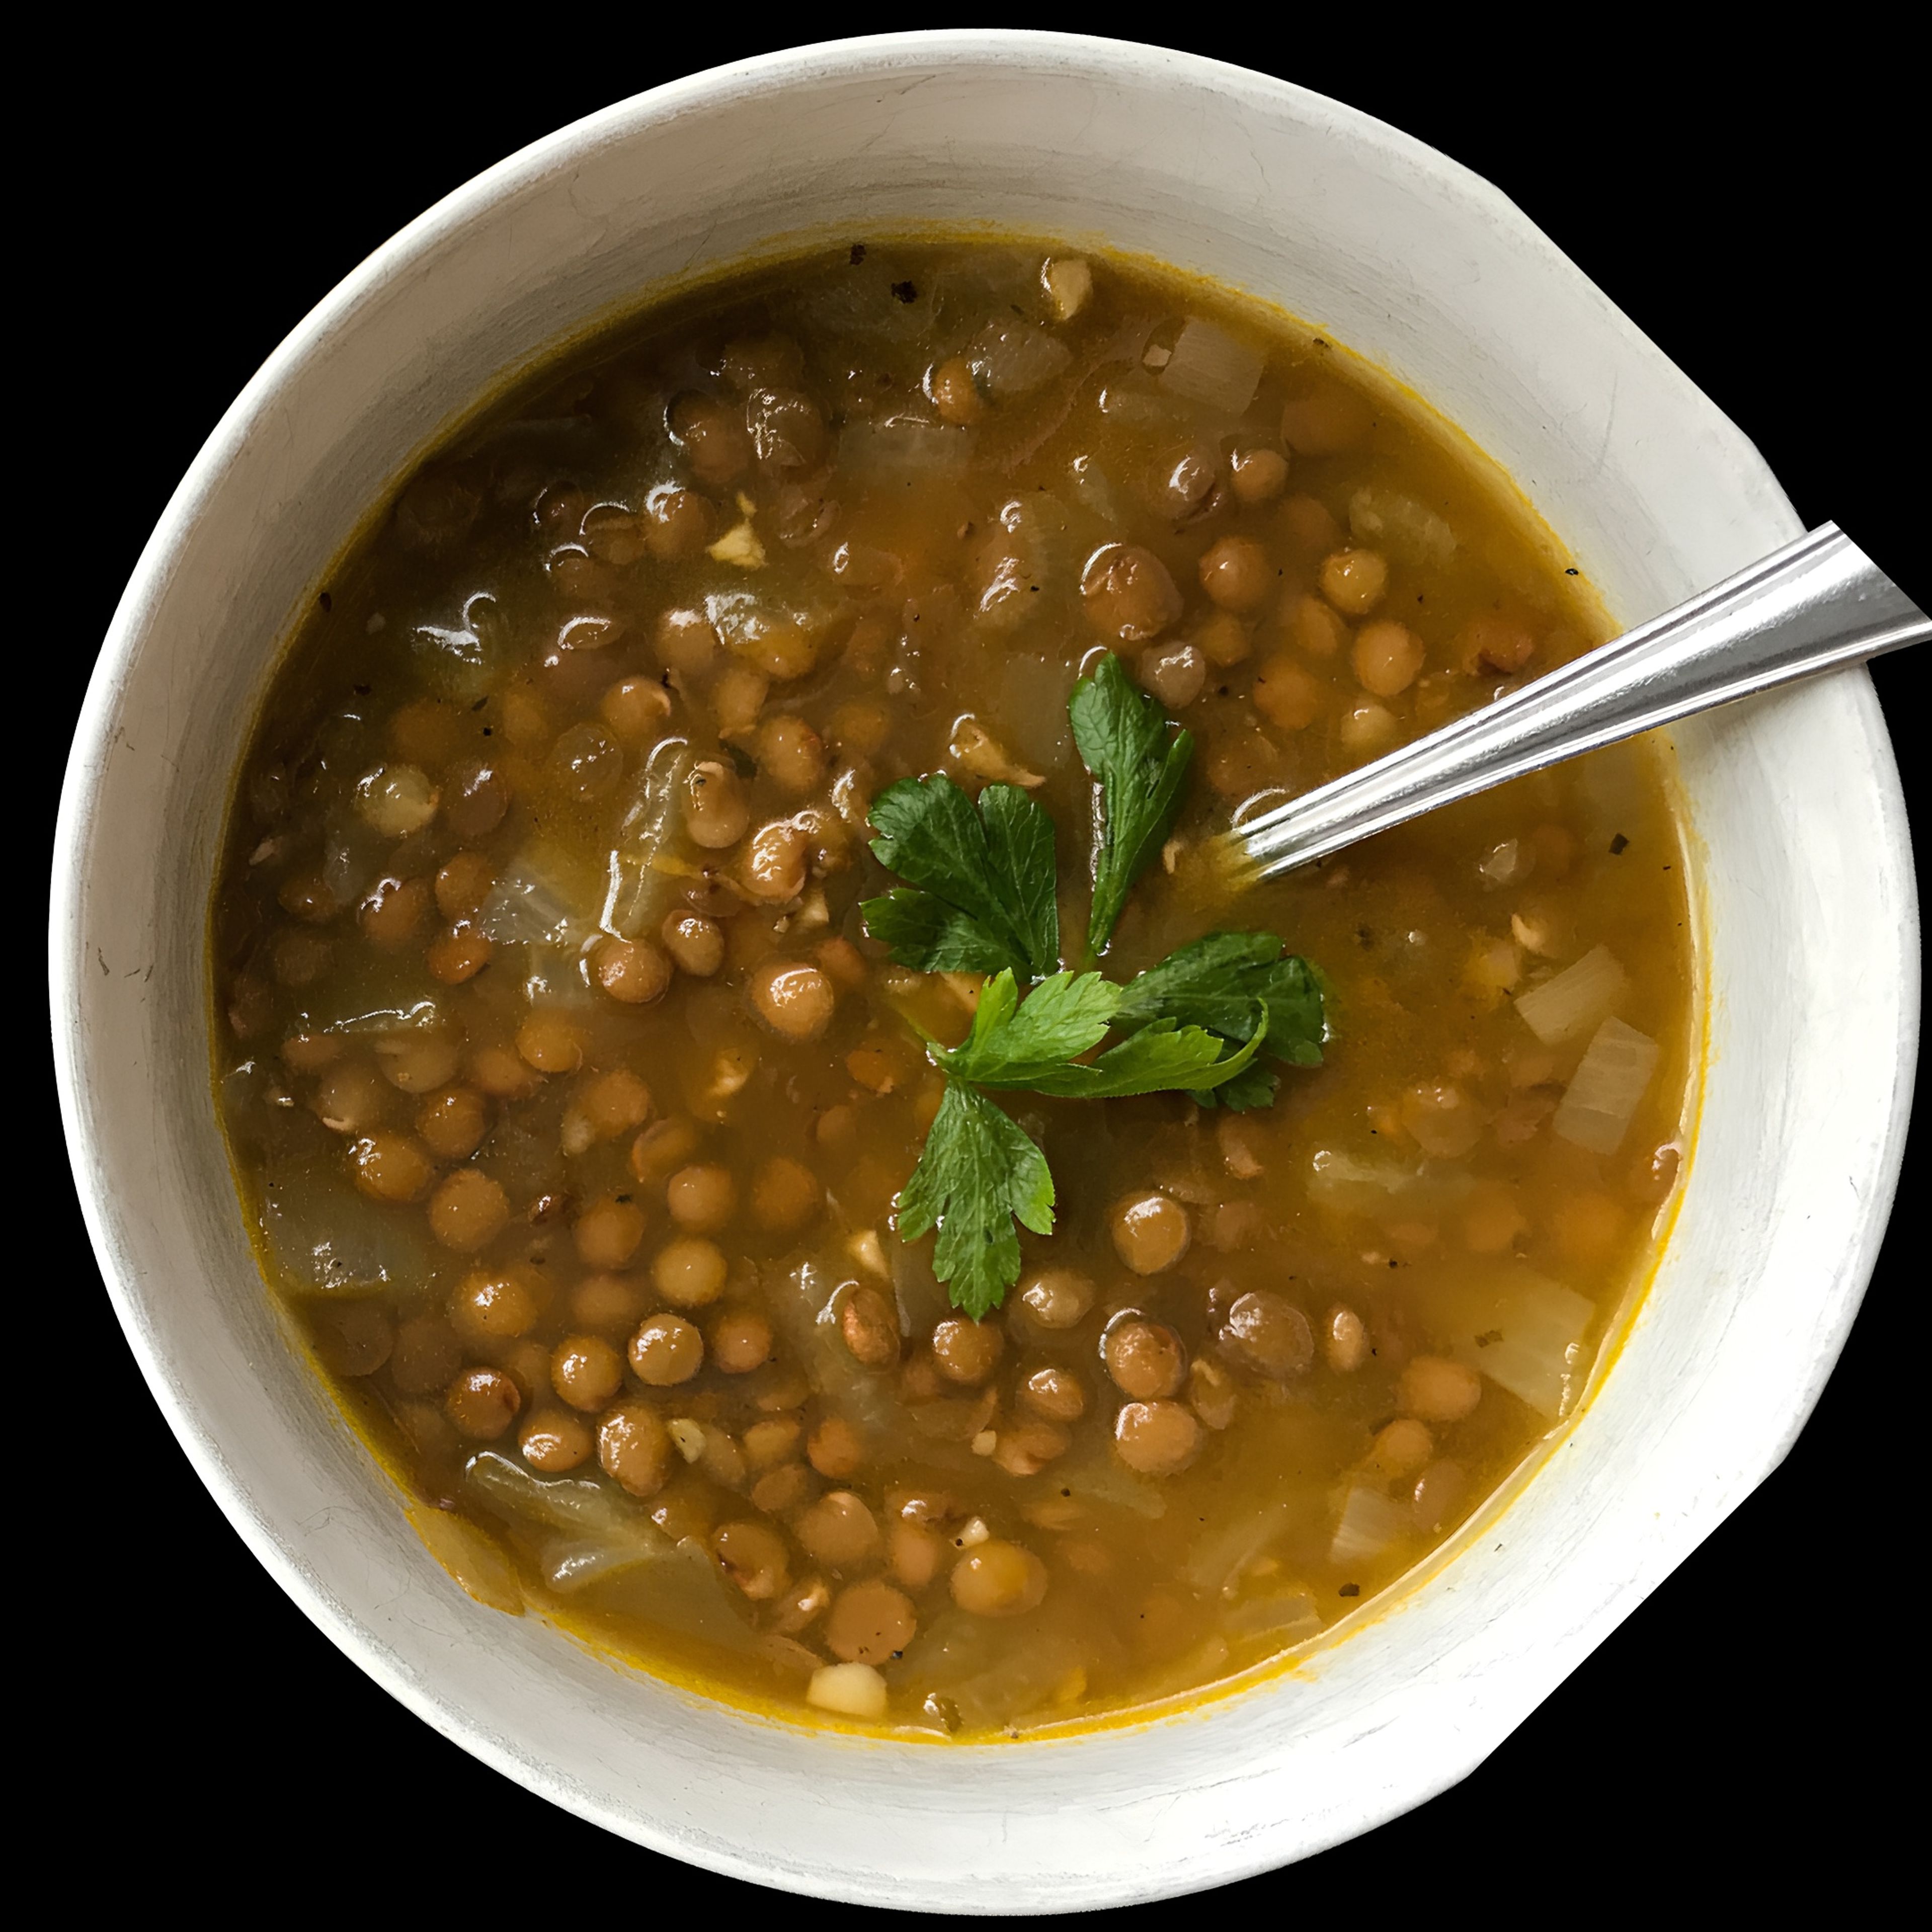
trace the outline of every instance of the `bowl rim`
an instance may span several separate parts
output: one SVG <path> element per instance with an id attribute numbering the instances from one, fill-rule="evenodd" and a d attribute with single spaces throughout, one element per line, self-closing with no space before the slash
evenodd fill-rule
<path id="1" fill-rule="evenodd" d="M 785 1882 L 770 1868 L 728 1858 L 630 1820 L 619 1823 L 583 1799 L 573 1786 L 391 1666 L 386 1652 L 308 1574 L 234 1475 L 218 1442 L 170 1378 L 146 1308 L 100 1204 L 112 1178 L 90 1132 L 74 1038 L 84 1010 L 79 867 L 96 809 L 106 726 L 182 543 L 216 492 L 234 455 L 318 344 L 348 326 L 392 279 L 469 225 L 487 220 L 506 198 L 552 176 L 577 155 L 658 124 L 756 94 L 775 94 L 823 76 L 888 71 L 898 66 L 1054 58 L 1096 78 L 1190 78 L 1223 92 L 1276 104 L 1286 100 L 1361 146 L 1420 166 L 1535 248 L 1607 309 L 1630 346 L 1670 373 L 1766 502 L 1797 520 L 1756 448 L 1502 192 L 1467 168 L 1399 130 L 1310 90 L 1222 62 L 1142 44 L 1074 34 L 1003 28 L 852 36 L 775 52 L 706 70 L 613 103 L 527 145 L 452 190 L 377 248 L 323 297 L 273 350 L 213 428 L 162 512 L 117 605 L 81 707 L 62 788 L 56 832 L 50 933 L 50 982 L 60 1106 L 83 1215 L 110 1298 L 147 1384 L 200 1480 L 259 1562 L 335 1646 L 412 1713 L 482 1761 L 567 1810 L 673 1855 L 766 1885 Z M 1901 1080 L 1882 1156 L 1886 1196 L 1862 1224 L 1862 1245 L 1846 1274 L 1868 1280 L 1903 1153 L 1917 1012 L 1916 975 L 1906 988 Z M 1835 1332 L 1822 1344 L 1816 1373 L 1794 1397 L 1786 1448 L 1815 1402 L 1858 1305 L 1862 1285 Z M 1887 831 L 1895 849 L 1910 850 L 1895 766 L 1888 773 Z M 1226 1882 L 1274 1865 L 1265 1854 L 1176 1890 Z M 1357 1828 L 1368 1829 L 1441 1790 L 1453 1777 L 1405 1796 Z M 1877 716 L 1868 680 L 1858 701 Z M 1485 1745 L 1454 1776 L 1474 1767 Z"/>

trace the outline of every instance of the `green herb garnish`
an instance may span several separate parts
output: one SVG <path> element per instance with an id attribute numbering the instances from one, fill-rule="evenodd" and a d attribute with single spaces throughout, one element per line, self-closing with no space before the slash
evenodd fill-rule
<path id="1" fill-rule="evenodd" d="M 920 970 L 986 973 L 968 1036 L 950 1049 L 926 1036 L 928 1056 L 946 1078 L 941 1105 L 897 1207 L 897 1232 L 908 1241 L 938 1229 L 933 1266 L 955 1305 L 977 1319 L 998 1306 L 1020 1274 L 1018 1226 L 1047 1235 L 1054 1226 L 1054 1186 L 1043 1153 L 989 1095 L 994 1090 L 1030 1091 L 1060 1099 L 1098 1100 L 1174 1090 L 1238 1110 L 1270 1104 L 1280 1082 L 1259 1057 L 1292 1066 L 1318 1064 L 1324 1032 L 1322 988 L 1315 970 L 1270 933 L 1213 933 L 1124 984 L 1060 967 L 1053 822 L 1016 788 L 989 784 L 975 803 L 944 774 L 895 783 L 873 805 L 874 854 L 910 884 L 862 904 L 868 930 L 899 964 Z M 1134 882 L 1157 856 L 1178 816 L 1193 743 L 1109 656 L 1076 687 L 1069 704 L 1076 746 L 1099 786 L 1086 958 L 1106 948 Z"/>
<path id="2" fill-rule="evenodd" d="M 1128 1032 L 1166 1024 L 1204 1030 L 1232 1042 L 1251 1040 L 1257 1012 L 1264 1015 L 1268 1057 L 1296 1067 L 1319 1065 L 1324 1030 L 1324 998 L 1318 977 L 1305 959 L 1284 954 L 1281 943 L 1273 934 L 1214 933 L 1179 950 L 1129 984 L 1113 1018 L 1115 1028 Z M 1190 1091 L 1202 1105 L 1224 1104 L 1237 1112 L 1270 1103 L 1279 1086 L 1277 1076 L 1256 1064 L 1240 1076 Z"/>
<path id="3" fill-rule="evenodd" d="M 1085 950 L 1088 961 L 1097 958 L 1110 940 L 1134 882 L 1158 856 L 1178 817 L 1195 746 L 1191 734 L 1175 727 L 1155 698 L 1135 688 L 1118 657 L 1108 651 L 1091 674 L 1076 684 L 1068 706 L 1076 747 L 1101 789 L 1101 822 L 1093 858 L 1093 893 Z"/>
<path id="4" fill-rule="evenodd" d="M 1023 790 L 1002 783 L 987 785 L 976 806 L 968 796 L 943 774 L 901 781 L 884 790 L 872 806 L 872 850 L 881 863 L 920 890 L 896 889 L 861 906 L 869 934 L 887 944 L 896 962 L 920 971 L 1012 971 L 1029 981 L 1044 977 L 1060 964 L 1053 822 Z"/>
<path id="5" fill-rule="evenodd" d="M 1019 1276 L 1021 1256 L 1014 1221 L 1042 1236 L 1053 1231 L 1055 1190 L 1044 1154 L 1018 1124 L 975 1088 L 950 1079 L 918 1163 L 898 1198 L 897 1223 L 900 1238 L 915 1240 L 937 1226 L 934 1265 L 936 1277 L 948 1285 L 951 1303 L 977 1320 L 999 1305 Z"/>

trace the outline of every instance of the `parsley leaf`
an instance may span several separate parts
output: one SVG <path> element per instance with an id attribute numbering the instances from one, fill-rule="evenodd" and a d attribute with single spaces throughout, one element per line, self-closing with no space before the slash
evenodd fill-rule
<path id="1" fill-rule="evenodd" d="M 1324 1004 L 1320 982 L 1305 958 L 1284 953 L 1283 943 L 1276 935 L 1264 932 L 1213 933 L 1174 952 L 1123 988 L 1113 1023 L 1125 1031 L 1165 1019 L 1204 1027 L 1237 1041 L 1250 1037 L 1258 1006 L 1268 1010 L 1270 1055 L 1288 1064 L 1306 1066 L 1321 1064 Z"/>
<path id="2" fill-rule="evenodd" d="M 1306 959 L 1284 953 L 1281 940 L 1268 933 L 1216 933 L 1184 946 L 1124 987 L 1113 1024 L 1129 1034 L 1163 1023 L 1202 1028 L 1232 1042 L 1246 1042 L 1252 1038 L 1257 1012 L 1266 1015 L 1266 1047 L 1268 1057 L 1292 1066 L 1311 1066 L 1322 1063 L 1324 1004 L 1319 978 Z M 1238 1112 L 1270 1103 L 1279 1082 L 1264 1067 L 1251 1066 L 1238 1076 L 1196 1090 L 1193 1096 L 1205 1106 L 1219 1102 Z"/>
<path id="3" fill-rule="evenodd" d="M 1057 1097 L 1097 1099 L 1173 1090 L 1209 1090 L 1244 1072 L 1268 1036 L 1266 1010 L 1258 1008 L 1243 1016 L 1243 1039 L 1235 1042 L 1201 1027 L 1156 1016 L 1089 1064 L 1079 1060 L 1116 1023 L 1123 989 L 1096 974 L 1061 973 L 1045 981 L 1022 1003 L 1011 974 L 1003 973 L 983 987 L 970 1033 L 956 1049 L 929 1046 L 929 1054 L 948 1076 L 990 1088 L 1024 1089 Z"/>
<path id="4" fill-rule="evenodd" d="M 1157 855 L 1178 816 L 1195 742 L 1189 732 L 1175 728 L 1157 701 L 1135 688 L 1118 657 L 1109 651 L 1091 675 L 1078 681 L 1068 702 L 1073 736 L 1083 761 L 1101 788 L 1101 814 L 1093 862 L 1094 895 L 1089 918 L 1085 957 L 1097 958 L 1111 938 L 1133 883 Z"/>
<path id="5" fill-rule="evenodd" d="M 1230 1042 L 1204 1029 L 1157 1022 L 1109 1048 L 1090 1064 L 1064 1068 L 1053 1084 L 1040 1084 L 1036 1090 L 1074 1098 L 1100 1099 L 1178 1090 L 1196 1095 L 1210 1094 L 1222 1084 L 1244 1076 L 1267 1037 L 1265 1016 L 1258 1018 L 1253 1036 L 1229 1052 Z"/>
<path id="6" fill-rule="evenodd" d="M 1020 789 L 998 783 L 986 786 L 976 806 L 968 794 L 941 774 L 900 781 L 883 791 L 871 807 L 874 855 L 916 890 L 896 889 L 861 906 L 868 932 L 888 945 L 896 963 L 922 971 L 1012 970 L 1030 981 L 1052 972 L 1058 964 L 1059 939 L 1053 825 L 1047 814 Z"/>
<path id="7" fill-rule="evenodd" d="M 1054 1226 L 1054 1188 L 1044 1154 L 1017 1124 L 984 1094 L 957 1080 L 950 1079 L 917 1165 L 898 1198 L 897 1231 L 901 1239 L 914 1240 L 938 1227 L 933 1266 L 937 1279 L 948 1285 L 952 1304 L 977 1320 L 998 1306 L 1020 1274 L 1021 1256 L 1014 1220 L 1038 1234 L 1049 1234 Z"/>
<path id="8" fill-rule="evenodd" d="M 861 908 L 869 936 L 887 944 L 894 962 L 923 971 L 998 972 L 1010 967 L 1011 952 L 968 914 L 926 892 L 895 888 L 884 896 L 864 902 Z"/>
<path id="9" fill-rule="evenodd" d="M 1064 970 L 1041 982 L 1022 1004 L 1012 974 L 1003 972 L 982 988 L 970 1031 L 956 1048 L 934 1051 L 943 1070 L 951 1075 L 988 1086 L 1029 1088 L 1099 1043 L 1108 1029 L 1122 989 L 1094 972 L 1077 975 Z"/>
<path id="10" fill-rule="evenodd" d="M 1190 1089 L 1190 1097 L 1202 1106 L 1224 1106 L 1231 1112 L 1239 1112 L 1271 1106 L 1280 1085 L 1278 1075 L 1257 1061 L 1212 1089 Z"/>

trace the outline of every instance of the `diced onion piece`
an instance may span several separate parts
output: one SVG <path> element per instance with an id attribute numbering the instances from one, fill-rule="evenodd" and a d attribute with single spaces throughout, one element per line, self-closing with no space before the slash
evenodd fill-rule
<path id="1" fill-rule="evenodd" d="M 682 738 L 663 740 L 653 749 L 642 773 L 636 779 L 608 862 L 608 884 L 600 922 L 604 931 L 632 940 L 656 923 L 669 905 L 681 863 L 683 787 L 694 755 Z"/>
<path id="2" fill-rule="evenodd" d="M 858 1362 L 844 1342 L 838 1318 L 839 1300 L 852 1276 L 844 1269 L 809 1259 L 788 1271 L 775 1273 L 767 1285 L 766 1311 L 828 1411 L 841 1414 L 864 1436 L 878 1438 L 899 1424 L 904 1414 L 882 1380 Z"/>
<path id="3" fill-rule="evenodd" d="M 1098 406 L 1103 417 L 1125 426 L 1178 435 L 1190 432 L 1190 415 L 1184 404 L 1162 394 L 1111 384 L 1102 391 Z M 1166 358 L 1168 351 L 1149 349 L 1148 356 Z M 1150 359 L 1149 368 L 1160 366 Z"/>
<path id="4" fill-rule="evenodd" d="M 1310 1198 L 1320 1207 L 1383 1220 L 1396 1212 L 1405 1217 L 1448 1205 L 1466 1196 L 1474 1185 L 1472 1177 L 1459 1168 L 1437 1167 L 1425 1163 L 1408 1166 L 1393 1160 L 1362 1160 L 1325 1148 L 1315 1152 L 1310 1162 L 1307 1188 Z"/>
<path id="5" fill-rule="evenodd" d="M 621 1572 L 662 1560 L 658 1553 L 639 1545 L 588 1541 L 553 1541 L 544 1546 L 540 1564 L 546 1581 L 554 1590 L 569 1595 Z"/>
<path id="6" fill-rule="evenodd" d="M 1180 1580 L 1196 1590 L 1216 1594 L 1230 1601 L 1237 1595 L 1244 1573 L 1275 1541 L 1292 1528 L 1296 1508 L 1288 1501 L 1278 1501 L 1256 1511 L 1239 1514 L 1231 1523 L 1199 1539 L 1180 1573 Z"/>
<path id="7" fill-rule="evenodd" d="M 954 478 L 964 473 L 970 462 L 974 442 L 971 430 L 901 416 L 882 422 L 856 422 L 847 424 L 839 432 L 838 466 L 860 482 L 903 480 L 918 475 Z"/>
<path id="8" fill-rule="evenodd" d="M 877 1670 L 864 1664 L 843 1663 L 819 1667 L 812 1675 L 807 1688 L 807 1701 L 812 1705 L 842 1714 L 867 1719 L 878 1719 L 885 1714 L 887 1706 L 886 1683 Z"/>
<path id="9" fill-rule="evenodd" d="M 596 884 L 580 862 L 557 845 L 539 840 L 517 852 L 501 871 L 478 920 L 484 934 L 496 944 L 559 944 L 574 951 L 596 937 L 598 928 L 592 908 L 597 904 Z"/>
<path id="10" fill-rule="evenodd" d="M 496 1512 L 589 1538 L 636 1542 L 649 1551 L 662 1552 L 672 1546 L 661 1532 L 640 1514 L 629 1498 L 600 1480 L 581 1478 L 542 1478 L 518 1460 L 494 1450 L 482 1450 L 466 1465 L 464 1482 Z"/>
<path id="11" fill-rule="evenodd" d="M 1230 1631 L 1246 1637 L 1269 1636 L 1280 1643 L 1298 1642 L 1316 1634 L 1322 1628 L 1322 1617 L 1310 1592 L 1298 1587 L 1274 1595 L 1250 1600 L 1222 1612 L 1223 1622 Z"/>
<path id="12" fill-rule="evenodd" d="M 1317 1150 L 1311 1159 L 1308 1186 L 1310 1196 L 1320 1204 L 1348 1211 L 1373 1213 L 1385 1204 L 1388 1198 L 1404 1192 L 1414 1178 L 1413 1169 L 1394 1161 L 1359 1161 L 1346 1154 L 1326 1148 Z"/>
<path id="13" fill-rule="evenodd" d="M 1456 550 L 1457 542 L 1452 529 L 1440 516 L 1414 499 L 1402 494 L 1370 486 L 1358 490 L 1351 499 L 1348 512 L 1349 530 L 1358 542 L 1387 550 L 1401 562 L 1417 566 L 1442 566 Z"/>
<path id="14" fill-rule="evenodd" d="M 1343 1566 L 1374 1558 L 1383 1553 L 1398 1540 L 1407 1526 L 1407 1518 L 1400 1504 L 1366 1483 L 1357 1482 L 1348 1491 L 1330 1548 L 1330 1562 Z"/>
<path id="15" fill-rule="evenodd" d="M 1246 411 L 1254 396 L 1265 359 L 1262 352 L 1234 338 L 1216 326 L 1199 317 L 1190 317 L 1183 327 L 1160 379 L 1162 388 L 1238 417 Z"/>
<path id="16" fill-rule="evenodd" d="M 976 335 L 965 352 L 976 378 L 996 400 L 1031 393 L 1059 374 L 1071 362 L 1071 352 L 1060 339 L 1022 320 L 1010 319 L 988 322 Z"/>
<path id="17" fill-rule="evenodd" d="M 1525 1268 L 1503 1270 L 1492 1286 L 1464 1297 L 1451 1354 L 1543 1414 L 1556 1419 L 1569 1409 L 1588 1362 L 1581 1342 L 1594 1314 L 1593 1304 L 1575 1292 Z"/>
<path id="18" fill-rule="evenodd" d="M 1552 1121 L 1552 1131 L 1558 1136 L 1599 1154 L 1610 1155 L 1620 1148 L 1635 1111 L 1656 1069 L 1660 1052 L 1657 1042 L 1613 1017 L 1605 1020 L 1592 1039 Z"/>
<path id="19" fill-rule="evenodd" d="M 1519 1014 L 1542 1043 L 1554 1045 L 1578 1036 L 1605 1018 L 1622 998 L 1629 983 L 1622 968 L 1606 947 L 1600 945 L 1553 977 L 1518 996 L 1515 1002 Z"/>
<path id="20" fill-rule="evenodd" d="M 1050 1630 L 1030 1631 L 1025 1642 L 1005 1652 L 991 1665 L 952 1680 L 946 1691 L 963 1728 L 969 1731 L 987 1730 L 1041 1710 L 1082 1663 L 1082 1652 L 1074 1639 Z"/>
<path id="21" fill-rule="evenodd" d="M 1508 886 L 1520 882 L 1530 869 L 1521 841 L 1513 838 L 1498 842 L 1479 862 L 1478 869 L 1486 885 L 1492 886 Z"/>

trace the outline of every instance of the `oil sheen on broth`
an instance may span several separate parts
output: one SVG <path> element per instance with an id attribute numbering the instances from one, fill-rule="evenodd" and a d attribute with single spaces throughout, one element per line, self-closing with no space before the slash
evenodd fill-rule
<path id="1" fill-rule="evenodd" d="M 212 916 L 220 1106 L 266 1273 L 458 1581 L 728 1698 L 941 1736 L 1027 1732 L 1226 1681 L 1353 1614 L 1454 1531 L 1566 1414 L 1645 1273 L 1676 1181 L 1691 1064 L 1691 972 L 1679 842 L 1652 752 L 1622 748 L 1498 791 L 1228 903 L 1198 852 L 1244 802 L 1304 790 L 1510 688 L 1604 634 L 1588 594 L 1493 471 L 1327 343 L 1272 314 L 1130 263 L 1006 246 L 844 250 L 726 284 L 605 334 L 428 461 L 338 569 L 280 669 L 246 752 Z M 1197 742 L 1181 814 L 1100 964 L 1120 980 L 1217 927 L 1270 931 L 1325 976 L 1329 1039 L 1319 1067 L 1284 1070 L 1273 1106 L 1236 1113 L 1172 1093 L 1100 1101 L 1002 1096 L 1052 1166 L 1057 1232 L 1024 1236 L 1020 1282 L 983 1323 L 959 1316 L 894 1213 L 943 1090 L 918 1035 L 962 1036 L 980 982 L 893 964 L 857 909 L 889 882 L 868 847 L 870 802 L 910 775 L 1020 787 L 1055 820 L 1063 934 L 1083 931 L 1094 790 L 1069 734 L 1069 691 L 1108 650 Z"/>

